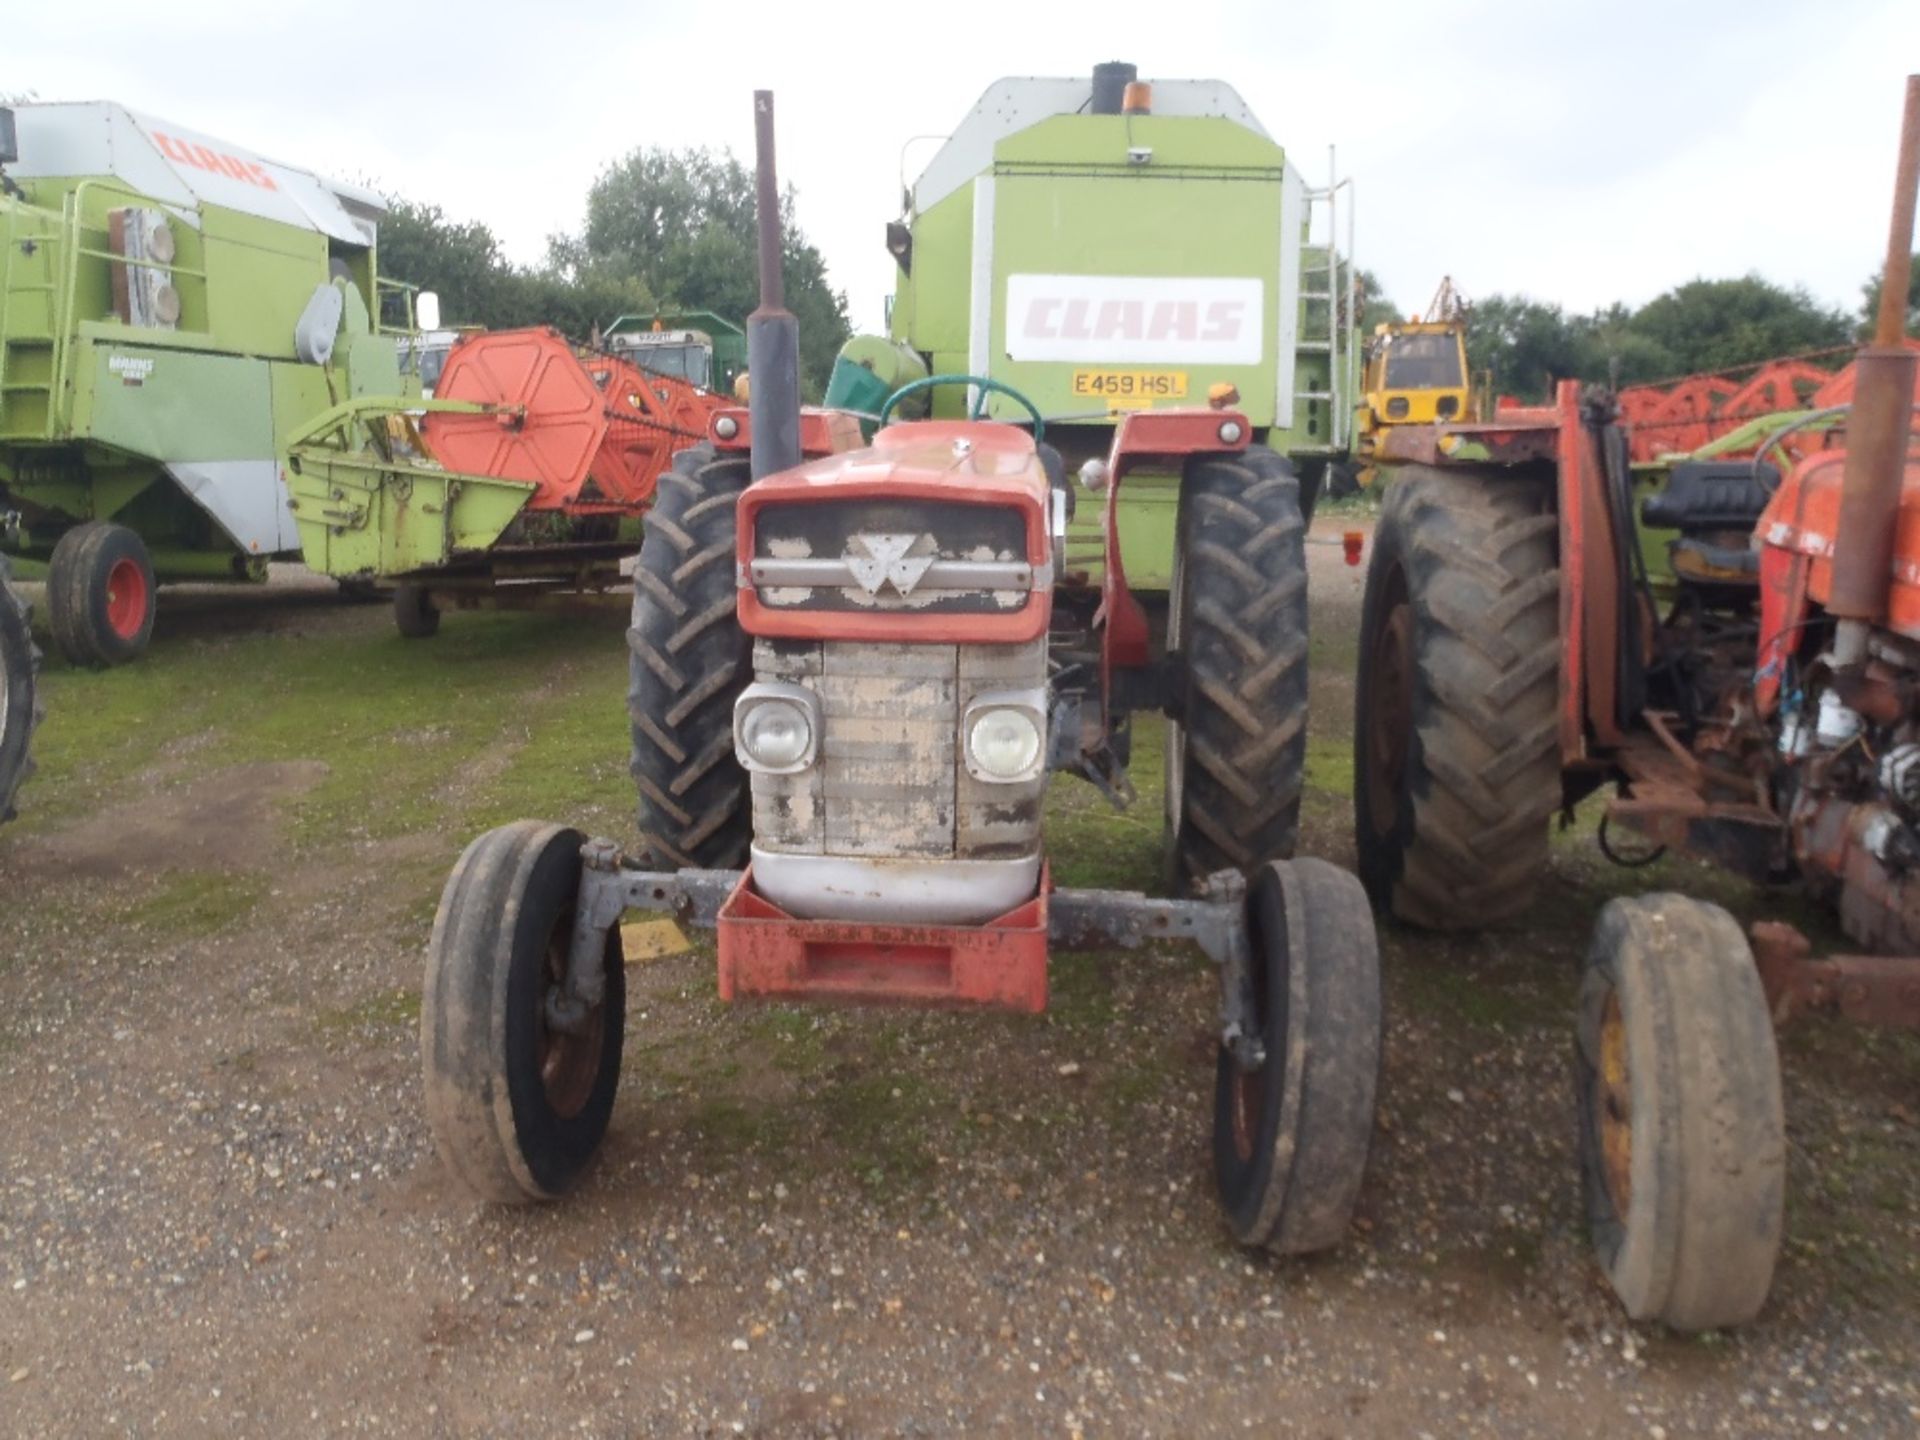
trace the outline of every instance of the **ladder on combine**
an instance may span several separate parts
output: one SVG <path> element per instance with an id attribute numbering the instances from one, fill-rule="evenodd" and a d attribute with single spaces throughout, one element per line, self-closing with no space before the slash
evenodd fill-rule
<path id="1" fill-rule="evenodd" d="M 54 429 L 59 352 L 63 329 L 59 298 L 64 222 L 59 215 L 13 200 L 0 197 L 0 440 L 43 440 L 51 437 Z"/>
<path id="2" fill-rule="evenodd" d="M 1357 353 L 1358 308 L 1355 302 L 1353 191 L 1351 178 L 1339 179 L 1330 146 L 1328 185 L 1305 189 L 1309 239 L 1302 249 L 1301 324 L 1296 350 L 1301 363 L 1312 357 L 1324 357 L 1324 365 L 1297 363 L 1295 371 L 1295 443 L 1289 447 L 1296 454 L 1344 456 L 1351 447 L 1353 362 Z M 1323 244 L 1312 244 L 1317 214 L 1324 214 Z M 1346 224 L 1346 249 L 1343 257 L 1338 241 L 1341 220 Z M 1317 437 L 1317 442 L 1297 443 L 1302 433 Z M 1317 423 L 1316 407 L 1323 407 L 1324 423 Z"/>

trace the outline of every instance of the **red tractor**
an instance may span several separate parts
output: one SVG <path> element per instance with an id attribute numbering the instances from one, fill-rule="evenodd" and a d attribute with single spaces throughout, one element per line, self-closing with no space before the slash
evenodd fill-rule
<path id="1" fill-rule="evenodd" d="M 1806 961 L 1807 943 L 1783 925 L 1756 925 L 1753 943 L 1721 907 L 1672 893 L 1613 900 L 1600 913 L 1579 998 L 1576 1085 L 1587 1210 L 1600 1259 L 1629 1313 L 1690 1330 L 1744 1322 L 1765 1302 L 1781 1236 L 1786 1147 L 1772 1020 L 1821 1006 L 1880 1023 L 1920 1024 L 1920 467 L 1912 447 L 1916 351 L 1903 337 L 1920 145 L 1920 78 L 1910 79 L 1877 337 L 1858 357 L 1850 406 L 1782 418 L 1749 459 L 1664 463 L 1650 494 L 1637 477 L 1614 396 L 1562 383 L 1553 407 L 1502 409 L 1490 423 L 1399 428 L 1387 439 L 1393 466 L 1366 582 L 1356 727 L 1356 829 L 1362 879 L 1379 907 L 1412 924 L 1443 929 L 1487 926 L 1520 913 L 1546 867 L 1552 817 L 1611 785 L 1599 843 L 1623 864 L 1670 846 L 1723 865 L 1763 886 L 1794 882 L 1833 904 L 1844 932 L 1879 955 Z M 1632 855 L 1612 838 L 1624 827 L 1645 837 Z"/>
<path id="2" fill-rule="evenodd" d="M 1098 591 L 1059 590 L 1072 491 L 1030 403 L 1031 429 L 978 418 L 987 378 L 938 376 L 890 396 L 865 447 L 854 416 L 799 409 L 796 324 L 782 308 L 769 95 L 758 95 L 762 306 L 749 323 L 751 410 L 725 409 L 661 479 L 635 576 L 629 698 L 642 849 L 637 863 L 567 827 L 521 821 L 474 840 L 446 884 L 429 953 L 422 1021 L 428 1115 L 446 1163 L 478 1195 L 510 1203 L 557 1196 L 577 1178 L 607 1129 L 622 1058 L 624 979 L 618 921 L 626 909 L 652 909 L 716 929 L 721 995 L 948 1003 L 1039 1011 L 1047 1002 L 1049 949 L 1192 942 L 1218 964 L 1221 986 L 1214 1141 L 1220 1195 L 1239 1241 L 1289 1252 L 1327 1248 L 1345 1235 L 1368 1153 L 1382 1040 L 1378 955 L 1370 908 L 1357 880 L 1325 862 L 1291 856 L 1303 783 L 1307 652 L 1304 532 L 1297 479 L 1233 408 L 1133 413 L 1119 426 L 1104 468 L 1105 566 Z M 1071 770 L 1124 800 L 1130 714 L 1151 709 L 1171 717 L 1168 845 L 1191 899 L 1055 888 L 1041 839 L 1049 776 Z M 1183 473 L 1178 569 L 1166 652 L 1157 656 L 1120 561 L 1114 505 L 1129 472 L 1143 466 Z M 972 387 L 974 419 L 891 423 L 907 391 L 944 383 Z"/>

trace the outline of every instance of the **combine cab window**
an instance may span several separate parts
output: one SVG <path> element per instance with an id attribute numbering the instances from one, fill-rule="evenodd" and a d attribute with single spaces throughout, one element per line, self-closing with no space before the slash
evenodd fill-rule
<path id="1" fill-rule="evenodd" d="M 424 349 L 419 353 L 419 367 L 423 389 L 429 392 L 434 391 L 450 354 L 451 347 L 435 347 Z"/>
<path id="2" fill-rule="evenodd" d="M 1395 337 L 1386 351 L 1385 388 L 1391 390 L 1421 390 L 1459 387 L 1464 384 L 1456 338 L 1446 334 L 1414 334 Z"/>
<path id="3" fill-rule="evenodd" d="M 639 345 L 627 348 L 625 353 L 630 362 L 641 368 L 658 374 L 684 379 L 704 388 L 709 385 L 709 351 L 700 345 Z"/>

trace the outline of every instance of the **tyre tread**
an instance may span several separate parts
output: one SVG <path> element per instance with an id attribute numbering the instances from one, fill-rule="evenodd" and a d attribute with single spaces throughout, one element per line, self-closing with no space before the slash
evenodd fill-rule
<path id="1" fill-rule="evenodd" d="M 18 794 L 35 769 L 31 739 L 44 717 L 44 703 L 37 680 L 42 657 L 31 631 L 31 608 L 24 594 L 13 584 L 9 559 L 0 555 L 0 665 L 5 667 L 7 703 L 16 713 L 0 716 L 0 824 L 15 817 Z"/>
<path id="2" fill-rule="evenodd" d="M 1181 503 L 1187 509 L 1179 583 L 1185 586 L 1181 642 L 1186 678 L 1181 718 L 1187 754 L 1180 815 L 1172 818 L 1175 879 L 1190 888 L 1223 868 L 1250 874 L 1263 862 L 1290 857 L 1296 844 L 1304 775 L 1307 710 L 1307 577 L 1298 479 L 1284 458 L 1267 449 L 1191 460 L 1182 479 Z"/>
<path id="3" fill-rule="evenodd" d="M 643 856 L 664 868 L 738 868 L 745 863 L 750 834 L 750 801 L 746 774 L 733 755 L 732 704 L 751 676 L 751 648 L 736 619 L 735 510 L 749 477 L 745 456 L 719 455 L 704 443 L 679 453 L 660 482 L 636 567 L 631 627 L 628 702 L 632 744 L 630 770 L 635 783 Z"/>
<path id="4" fill-rule="evenodd" d="M 1541 480 L 1497 471 L 1406 466 L 1393 478 L 1376 535 L 1376 566 L 1385 551 L 1402 557 L 1413 614 L 1413 730 L 1399 804 L 1403 818 L 1393 838 L 1373 835 L 1363 797 L 1356 795 L 1356 828 L 1363 876 L 1375 900 L 1409 923 L 1440 930 L 1501 924 L 1527 908 L 1549 860 L 1548 825 L 1560 802 L 1558 735 L 1559 620 L 1558 525 Z M 1356 772 L 1366 784 L 1370 689 L 1364 675 L 1356 700 Z"/>
<path id="5" fill-rule="evenodd" d="M 1611 900 L 1602 912 L 1589 955 L 1581 1043 L 1608 986 L 1619 991 L 1628 1026 L 1629 1037 L 1645 1036 L 1655 1050 L 1650 1071 L 1642 1055 L 1630 1052 L 1637 1112 L 1643 1093 L 1652 1098 L 1651 1131 L 1634 1126 L 1634 1200 L 1628 1221 L 1613 1217 L 1598 1168 L 1597 1143 L 1583 1116 L 1582 1159 L 1601 1260 L 1630 1315 L 1691 1331 L 1742 1324 L 1757 1315 L 1768 1293 L 1783 1231 L 1786 1146 L 1779 1064 L 1770 1012 L 1744 933 L 1722 907 L 1679 894 L 1659 893 Z M 1651 1135 L 1651 1148 L 1642 1154 L 1642 1133 Z"/>

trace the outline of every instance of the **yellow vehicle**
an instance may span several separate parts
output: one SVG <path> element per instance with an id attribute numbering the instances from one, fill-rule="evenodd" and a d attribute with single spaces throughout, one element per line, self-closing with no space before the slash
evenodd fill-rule
<path id="1" fill-rule="evenodd" d="M 1359 483 L 1371 484 L 1373 463 L 1383 434 L 1393 426 L 1435 423 L 1469 418 L 1471 397 L 1465 347 L 1466 306 L 1447 276 L 1425 314 L 1401 324 L 1380 324 L 1366 344 L 1361 402 L 1356 406 L 1355 455 L 1364 467 Z"/>

